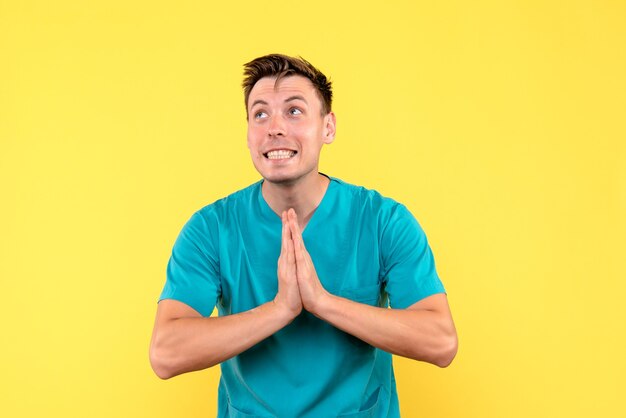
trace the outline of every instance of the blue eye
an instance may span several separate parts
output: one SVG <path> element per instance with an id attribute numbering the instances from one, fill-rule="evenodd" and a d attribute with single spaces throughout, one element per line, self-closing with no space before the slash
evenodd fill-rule
<path id="1" fill-rule="evenodd" d="M 302 114 L 302 111 L 300 109 L 296 108 L 291 108 L 289 111 L 290 114 L 293 115 L 298 115 Z"/>
<path id="2" fill-rule="evenodd" d="M 256 119 L 258 119 L 267 117 L 267 114 L 264 112 L 260 111 L 256 113 L 255 112 L 254 117 Z"/>

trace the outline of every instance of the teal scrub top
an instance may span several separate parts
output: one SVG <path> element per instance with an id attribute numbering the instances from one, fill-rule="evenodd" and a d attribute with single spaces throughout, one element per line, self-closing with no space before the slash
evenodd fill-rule
<path id="1" fill-rule="evenodd" d="M 400 417 L 391 353 L 376 348 L 340 330 L 304 310 L 292 323 L 240 354 L 222 363 L 218 395 L 218 417 Z M 323 287 L 332 294 L 373 306 L 405 308 L 430 295 L 445 292 L 436 270 L 432 253 L 422 228 L 405 206 L 372 190 L 352 185 L 330 176 L 330 183 L 321 202 L 301 234 Z M 167 278 L 159 299 L 174 299 L 189 305 L 205 317 L 210 315 L 216 305 L 220 316 L 247 311 L 273 299 L 278 291 L 277 262 L 281 247 L 281 219 L 267 204 L 261 193 L 262 180 L 196 211 L 184 226 L 175 243 L 167 267 Z"/>

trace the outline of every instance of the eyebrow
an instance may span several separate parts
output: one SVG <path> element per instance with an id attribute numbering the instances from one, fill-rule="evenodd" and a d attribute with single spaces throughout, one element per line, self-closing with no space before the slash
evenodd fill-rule
<path id="1" fill-rule="evenodd" d="M 253 107 L 258 104 L 268 105 L 268 103 L 266 101 L 262 100 L 255 100 L 250 107 L 252 108 Z"/>
<path id="2" fill-rule="evenodd" d="M 308 104 L 308 103 L 304 97 L 300 95 L 295 95 L 290 97 L 285 100 L 285 103 L 288 102 L 295 100 L 300 100 Z"/>
<path id="3" fill-rule="evenodd" d="M 285 100 L 285 103 L 296 100 L 300 100 L 308 104 L 308 103 L 304 97 L 300 95 L 293 95 L 295 96 L 291 96 Z M 260 99 L 258 99 L 254 101 L 250 107 L 251 108 L 252 108 L 258 104 L 264 105 L 268 105 L 269 104 L 265 101 Z"/>

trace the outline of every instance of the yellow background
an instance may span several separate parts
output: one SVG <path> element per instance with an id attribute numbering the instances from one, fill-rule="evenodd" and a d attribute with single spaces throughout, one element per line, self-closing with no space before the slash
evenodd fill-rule
<path id="1" fill-rule="evenodd" d="M 180 228 L 195 210 L 259 179 L 245 146 L 245 115 L 241 90 L 242 63 L 273 51 L 304 56 L 333 79 L 338 140 L 323 151 L 320 171 L 376 190 L 406 204 L 424 227 L 446 288 L 460 338 L 459 355 L 448 369 L 395 358 L 401 408 L 404 417 L 624 417 L 626 288 L 626 6 L 623 1 L 590 1 L 438 2 L 252 2 L 0 1 L 0 322 L 1 415 L 7 417 L 215 417 L 218 368 L 183 375 L 167 381 L 158 379 L 149 366 L 148 346 L 169 253 Z"/>

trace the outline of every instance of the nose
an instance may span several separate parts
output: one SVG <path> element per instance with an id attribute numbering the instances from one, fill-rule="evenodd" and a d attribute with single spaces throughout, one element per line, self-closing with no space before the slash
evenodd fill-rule
<path id="1" fill-rule="evenodd" d="M 274 116 L 270 117 L 268 129 L 268 134 L 270 137 L 279 136 L 285 136 L 285 126 L 282 117 L 278 115 L 279 116 Z"/>

